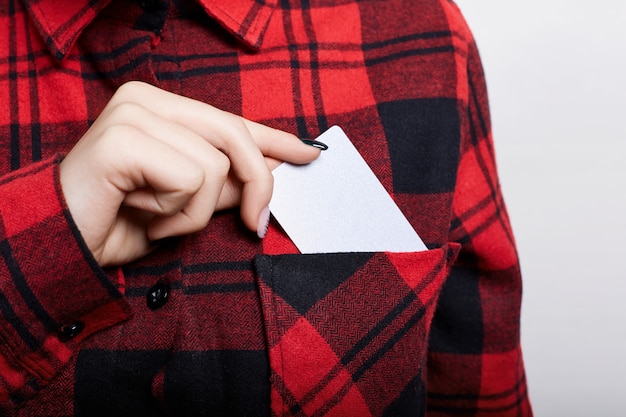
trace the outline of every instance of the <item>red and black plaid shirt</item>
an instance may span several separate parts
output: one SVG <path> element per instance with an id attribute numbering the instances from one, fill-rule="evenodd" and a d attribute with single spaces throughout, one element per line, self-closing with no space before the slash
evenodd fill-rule
<path id="1" fill-rule="evenodd" d="M 326 1 L 184 0 L 8 0 L 0 5 L 0 299 L 0 414 L 32 416 L 272 415 L 281 416 L 403 416 L 407 415 L 530 416 L 519 334 L 521 282 L 517 255 L 496 172 L 483 74 L 474 40 L 455 4 L 449 0 Z M 140 80 L 310 139 L 336 123 L 345 131 L 431 250 L 419 253 L 335 253 L 302 255 L 274 223 L 262 242 L 240 225 L 236 209 L 217 214 L 203 232 L 167 241 L 154 254 L 122 268 L 101 269 L 88 252 L 65 205 L 59 185 L 58 162 L 94 121 L 117 87 L 128 80 Z"/>

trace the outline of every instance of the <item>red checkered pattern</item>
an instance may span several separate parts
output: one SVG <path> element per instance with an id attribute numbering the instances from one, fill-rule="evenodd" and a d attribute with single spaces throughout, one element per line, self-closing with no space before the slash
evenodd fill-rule
<path id="1" fill-rule="evenodd" d="M 0 7 L 0 133 L 0 412 L 8 416 L 228 415 L 281 416 L 531 416 L 519 338 L 521 279 L 514 240 L 497 178 L 484 77 L 475 43 L 457 7 L 449 0 L 328 1 L 254 0 L 7 0 Z M 205 231 L 166 241 L 151 255 L 121 268 L 101 269 L 90 255 L 66 207 L 58 179 L 59 156 L 73 147 L 121 83 L 141 80 L 310 139 L 336 124 L 343 128 L 430 250 L 418 253 L 330 253 L 302 255 L 274 222 L 263 242 L 244 229 L 235 210 L 216 214 Z M 169 300 L 158 309 L 150 309 L 145 298 L 156 285 L 169 291 Z"/>

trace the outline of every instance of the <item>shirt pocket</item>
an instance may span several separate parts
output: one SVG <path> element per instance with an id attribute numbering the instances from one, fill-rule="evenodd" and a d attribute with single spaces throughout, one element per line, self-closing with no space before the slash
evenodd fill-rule
<path id="1" fill-rule="evenodd" d="M 425 407 L 424 373 L 429 331 L 438 295 L 461 246 L 450 242 L 442 247 L 422 252 L 400 253 L 325 253 L 319 254 L 257 255 L 254 260 L 269 353 L 272 412 L 278 416 L 305 415 L 377 416 L 382 415 L 422 415 Z"/>

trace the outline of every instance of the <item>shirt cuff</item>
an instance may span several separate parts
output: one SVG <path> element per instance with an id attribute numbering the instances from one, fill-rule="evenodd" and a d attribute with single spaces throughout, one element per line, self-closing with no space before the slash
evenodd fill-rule
<path id="1" fill-rule="evenodd" d="M 19 399 L 25 399 L 50 380 L 71 358 L 82 340 L 95 333 L 128 319 L 132 313 L 118 287 L 117 278 L 108 275 L 97 263 L 88 249 L 71 217 L 61 189 L 59 171 L 61 157 L 57 156 L 12 173 L 0 179 L 0 409 Z"/>

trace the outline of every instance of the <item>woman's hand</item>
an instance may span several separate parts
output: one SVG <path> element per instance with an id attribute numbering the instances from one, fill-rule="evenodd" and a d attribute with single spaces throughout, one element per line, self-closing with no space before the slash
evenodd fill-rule
<path id="1" fill-rule="evenodd" d="M 263 237 L 269 216 L 267 206 L 271 198 L 273 183 L 271 169 L 283 161 L 301 164 L 310 162 L 319 156 L 320 150 L 304 144 L 293 135 L 255 123 L 200 102 L 164 91 L 144 83 L 132 82 L 121 86 L 91 127 L 61 163 L 60 174 L 63 191 L 72 216 L 89 248 L 100 265 L 124 264 L 147 254 L 152 249 L 151 242 L 166 237 L 192 233 L 205 227 L 215 211 L 241 205 L 241 216 L 245 225 Z"/>

